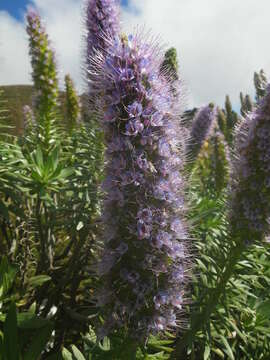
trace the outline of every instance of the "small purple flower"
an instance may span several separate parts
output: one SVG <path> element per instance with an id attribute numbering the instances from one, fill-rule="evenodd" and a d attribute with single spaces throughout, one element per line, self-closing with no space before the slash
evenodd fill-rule
<path id="1" fill-rule="evenodd" d="M 128 113 L 131 118 L 137 118 L 141 116 L 142 112 L 142 104 L 138 102 L 134 102 L 133 104 L 128 106 Z"/>
<path id="2" fill-rule="evenodd" d="M 137 223 L 138 237 L 141 241 L 141 239 L 145 239 L 150 237 L 152 228 L 151 225 L 147 224 L 146 224 L 141 220 L 140 219 Z"/>
<path id="3" fill-rule="evenodd" d="M 165 140 L 167 139 L 160 139 L 159 142 L 158 147 L 159 151 L 159 155 L 163 157 L 170 157 L 171 153 L 170 144 Z"/>
<path id="4" fill-rule="evenodd" d="M 163 331 L 165 330 L 167 325 L 166 318 L 161 316 L 156 316 L 154 319 L 154 325 L 155 331 L 156 329 L 159 333 L 159 331 Z"/>
<path id="5" fill-rule="evenodd" d="M 182 237 L 185 232 L 183 223 L 181 221 L 179 218 L 175 218 L 171 223 L 171 230 L 181 237 Z"/>
<path id="6" fill-rule="evenodd" d="M 137 161 L 136 162 L 138 166 L 141 170 L 146 171 L 149 169 L 149 165 L 147 160 L 144 156 L 144 154 L 142 154 L 137 157 Z"/>
<path id="7" fill-rule="evenodd" d="M 170 281 L 172 282 L 176 282 L 176 280 L 179 284 L 180 283 L 184 281 L 184 270 L 182 266 L 177 267 L 179 268 L 174 268 L 174 271 L 173 269 Z"/>
<path id="8" fill-rule="evenodd" d="M 171 303 L 172 305 L 180 310 L 182 309 L 183 305 L 183 301 L 182 294 L 178 293 L 180 294 L 174 295 L 171 297 Z"/>
<path id="9" fill-rule="evenodd" d="M 170 298 L 168 294 L 165 292 L 160 292 L 155 296 L 154 296 L 153 300 L 155 304 L 156 309 L 158 309 L 163 305 L 165 305 L 169 303 L 170 302 Z"/>
<path id="10" fill-rule="evenodd" d="M 106 112 L 105 111 L 104 117 L 104 121 L 109 122 L 114 122 L 117 117 L 117 113 L 114 107 L 115 106 L 110 106 Z"/>
<path id="11" fill-rule="evenodd" d="M 137 217 L 141 220 L 146 223 L 151 223 L 152 221 L 152 216 L 153 216 L 152 212 L 149 208 L 145 208 L 141 210 L 138 213 Z"/>
<path id="12" fill-rule="evenodd" d="M 130 120 L 126 126 L 126 134 L 130 136 L 136 136 L 137 134 L 142 132 L 144 128 L 144 126 L 139 119 L 133 119 L 135 120 Z"/>
<path id="13" fill-rule="evenodd" d="M 173 259 L 177 259 L 177 258 L 181 259 L 185 258 L 186 252 L 185 254 L 185 249 L 183 244 L 179 242 L 175 241 L 171 243 L 170 243 L 168 247 L 168 250 L 171 255 L 171 256 Z"/>

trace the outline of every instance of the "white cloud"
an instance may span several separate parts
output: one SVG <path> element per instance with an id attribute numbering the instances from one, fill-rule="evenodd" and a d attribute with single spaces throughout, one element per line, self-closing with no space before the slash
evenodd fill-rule
<path id="1" fill-rule="evenodd" d="M 24 29 L 24 25 L 20 23 L 13 18 L 6 12 L 0 10 L 0 84 L 10 85 L 11 84 L 26 84 L 30 83 L 31 79 L 30 73 L 31 71 L 28 55 L 27 42 L 27 37 Z"/>
<path id="2" fill-rule="evenodd" d="M 191 100 L 196 106 L 212 101 L 222 105 L 224 101 L 225 94 L 230 94 L 234 104 L 237 108 L 240 91 L 253 94 L 253 72 L 263 68 L 270 75 L 270 48 L 268 45 L 270 0 L 237 0 L 148 0 L 130 0 L 130 9 L 137 10 L 132 13 L 125 13 L 125 28 L 130 28 L 130 24 L 136 22 L 145 24 L 160 34 L 165 41 L 177 48 L 180 60 L 181 73 L 192 95 Z"/>
<path id="3" fill-rule="evenodd" d="M 52 45 L 55 50 L 59 74 L 59 78 L 63 81 L 65 74 L 70 73 L 72 77 L 75 81 L 77 86 L 81 91 L 84 87 L 84 84 L 82 67 L 83 63 L 83 12 L 83 1 L 79 0 L 33 0 L 34 5 L 38 10 L 45 23 L 47 31 L 52 42 Z"/>
<path id="4" fill-rule="evenodd" d="M 270 74 L 270 47 L 267 46 L 269 29 L 268 20 L 270 8 L 269 0 L 200 0 L 130 0 L 130 6 L 123 13 L 123 25 L 125 30 L 132 31 L 134 25 L 139 23 L 145 25 L 156 33 L 160 34 L 168 46 L 176 46 L 179 56 L 181 73 L 189 89 L 190 97 L 190 103 L 197 106 L 212 101 L 222 106 L 226 93 L 230 94 L 234 105 L 238 106 L 239 91 L 254 94 L 252 79 L 254 71 L 263 68 Z M 82 37 L 83 30 L 82 9 L 83 0 L 33 0 L 34 5 L 38 8 L 46 24 L 53 46 L 56 50 L 58 66 L 61 80 L 68 71 L 75 80 L 78 87 L 83 90 L 82 61 L 82 50 L 83 46 Z M 30 83 L 30 72 L 29 59 L 27 55 L 27 39 L 23 25 L 12 18 L 6 13 L 0 11 L 0 83 Z"/>

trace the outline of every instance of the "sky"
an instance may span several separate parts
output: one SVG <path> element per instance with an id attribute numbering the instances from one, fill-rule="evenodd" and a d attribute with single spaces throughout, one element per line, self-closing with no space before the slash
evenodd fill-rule
<path id="1" fill-rule="evenodd" d="M 180 75 L 184 82 L 187 102 L 186 107 L 201 106 L 210 102 L 215 102 L 218 106 L 223 106 L 226 93 L 230 95 L 234 108 L 239 110 L 239 95 L 240 91 L 254 95 L 253 78 L 253 73 L 263 68 L 266 74 L 270 74 L 270 64 L 269 27 L 270 0 L 265 0 L 122 0 L 122 25 L 123 31 L 131 33 L 138 24 L 144 26 L 155 34 L 160 35 L 167 47 L 174 46 L 178 52 L 180 71 Z M 70 73 L 74 80 L 79 91 L 84 91 L 86 87 L 82 69 L 83 39 L 83 5 L 86 0 L 0 0 L 0 85 L 17 84 L 31 84 L 31 70 L 28 52 L 27 36 L 25 32 L 25 12 L 28 5 L 34 5 L 42 16 L 54 49 L 55 48 L 60 81 L 62 85 L 65 74 Z"/>

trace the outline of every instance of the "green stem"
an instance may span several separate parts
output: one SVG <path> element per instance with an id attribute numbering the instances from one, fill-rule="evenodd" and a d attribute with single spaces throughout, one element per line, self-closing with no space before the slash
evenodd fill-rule
<path id="1" fill-rule="evenodd" d="M 46 242 L 44 237 L 42 220 L 42 216 L 41 211 L 42 213 L 42 202 L 39 195 L 38 195 L 37 199 L 36 210 L 35 217 L 36 215 L 38 230 L 37 235 L 37 241 L 40 241 L 41 249 L 41 254 L 38 255 L 40 255 L 39 260 L 37 267 L 36 274 L 40 274 L 45 267 L 46 259 Z"/>
<path id="2" fill-rule="evenodd" d="M 177 339 L 176 344 L 175 350 L 172 354 L 171 359 L 176 359 L 180 360 L 183 356 L 183 352 L 189 344 L 192 344 L 198 331 L 202 329 L 206 325 L 215 309 L 218 304 L 220 298 L 224 292 L 227 284 L 233 273 L 236 265 L 240 258 L 246 246 L 241 242 L 231 248 L 228 258 L 228 261 L 221 276 L 218 281 L 216 288 L 212 290 L 208 300 L 201 313 L 194 315 L 192 320 L 190 329 L 186 332 L 182 338 Z M 183 357 L 184 360 L 187 357 Z"/>

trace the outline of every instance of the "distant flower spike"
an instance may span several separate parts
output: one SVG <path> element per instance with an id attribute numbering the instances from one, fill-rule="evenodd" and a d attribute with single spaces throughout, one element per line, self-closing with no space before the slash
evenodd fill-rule
<path id="1" fill-rule="evenodd" d="M 30 127 L 31 129 L 34 124 L 35 126 L 35 118 L 32 109 L 27 105 L 26 104 L 23 108 L 23 114 L 24 130 L 28 129 Z"/>
<path id="2" fill-rule="evenodd" d="M 228 146 L 223 135 L 220 131 L 217 124 L 214 127 L 212 132 L 207 141 L 205 141 L 199 154 L 196 169 L 196 174 L 199 181 L 202 189 L 205 195 L 212 196 L 216 197 L 220 195 L 223 190 L 224 190 L 229 179 L 230 167 L 230 158 L 229 153 Z"/>
<path id="3" fill-rule="evenodd" d="M 68 76 L 68 73 L 65 77 L 65 81 L 66 99 L 66 117 L 68 124 L 69 130 L 71 130 L 75 127 L 79 120 L 80 114 L 80 110 L 79 99 L 76 92 L 74 84 L 69 74 Z"/>
<path id="4" fill-rule="evenodd" d="M 35 110 L 41 115 L 40 118 L 47 117 L 56 110 L 58 95 L 58 84 L 54 54 L 52 50 L 44 27 L 41 22 L 40 16 L 34 9 L 30 9 L 27 14 L 27 32 L 29 36 L 29 43 L 32 68 L 33 69 L 32 76 L 34 84 L 35 93 L 34 106 Z"/>
<path id="5" fill-rule="evenodd" d="M 187 153 L 192 164 L 195 161 L 206 139 L 207 139 L 213 128 L 216 116 L 216 110 L 210 103 L 210 105 L 202 107 L 198 112 L 195 117 L 193 121 L 191 130 L 190 135 L 189 144 L 187 148 Z"/>
<path id="6" fill-rule="evenodd" d="M 190 261 L 185 199 L 184 194 L 185 182 L 181 172 L 184 164 L 182 132 L 180 126 L 179 101 L 171 94 L 169 81 L 159 74 L 162 59 L 157 45 L 149 39 L 144 39 L 141 34 L 108 41 L 105 57 L 97 65 L 97 59 L 92 60 L 96 70 L 93 74 L 94 86 L 99 94 L 100 116 L 104 128 L 107 145 L 106 155 L 107 159 L 106 178 L 103 187 L 106 192 L 103 217 L 105 226 L 104 249 L 99 266 L 99 273 L 105 285 L 98 300 L 99 304 L 107 304 L 104 308 L 105 321 L 104 330 L 109 332 L 116 327 L 125 327 L 132 337 L 146 337 L 150 334 L 176 327 L 182 319 L 177 316 L 186 300 L 185 285 L 188 279 L 187 271 Z"/>
<path id="7" fill-rule="evenodd" d="M 255 239 L 262 240 L 269 231 L 270 203 L 270 87 L 268 84 L 265 97 L 260 101 L 256 110 L 248 115 L 244 122 L 239 128 L 236 133 L 236 147 L 235 152 L 238 157 L 234 162 L 232 192 L 231 226 L 234 237 L 244 240 L 248 244 Z"/>

